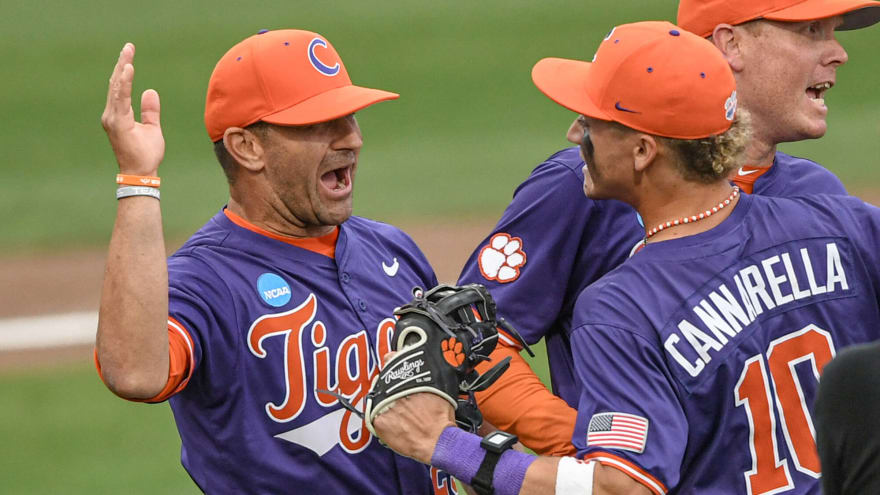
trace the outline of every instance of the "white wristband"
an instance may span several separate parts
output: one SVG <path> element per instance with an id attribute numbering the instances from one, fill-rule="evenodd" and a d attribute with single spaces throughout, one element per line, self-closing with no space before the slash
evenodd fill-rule
<path id="1" fill-rule="evenodd" d="M 154 187 L 132 186 L 127 186 L 123 187 L 119 187 L 116 191 L 116 196 L 117 200 L 128 197 L 135 196 L 149 196 L 159 200 L 160 198 L 160 193 L 159 189 Z"/>
<path id="2" fill-rule="evenodd" d="M 555 495 L 572 494 L 592 495 L 593 491 L 593 484 L 595 461 L 582 461 L 572 457 L 563 457 L 559 460 L 557 471 Z"/>

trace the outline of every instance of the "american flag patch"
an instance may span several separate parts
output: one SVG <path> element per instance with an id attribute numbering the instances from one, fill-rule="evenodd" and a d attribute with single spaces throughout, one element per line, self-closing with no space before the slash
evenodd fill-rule
<path id="1" fill-rule="evenodd" d="M 594 414 L 590 421 L 587 436 L 587 446 L 601 447 L 605 448 L 625 450 L 642 453 L 645 447 L 649 423 L 647 419 L 636 415 L 614 412 Z"/>

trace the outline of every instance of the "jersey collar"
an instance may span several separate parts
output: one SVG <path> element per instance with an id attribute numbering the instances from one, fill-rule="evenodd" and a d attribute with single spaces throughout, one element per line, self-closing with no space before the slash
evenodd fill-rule
<path id="1" fill-rule="evenodd" d="M 238 226 L 264 236 L 304 249 L 335 259 L 336 244 L 339 233 L 339 226 L 335 227 L 331 233 L 320 237 L 308 238 L 300 238 L 275 234 L 259 227 L 253 224 L 224 207 L 223 212 L 229 220 Z"/>

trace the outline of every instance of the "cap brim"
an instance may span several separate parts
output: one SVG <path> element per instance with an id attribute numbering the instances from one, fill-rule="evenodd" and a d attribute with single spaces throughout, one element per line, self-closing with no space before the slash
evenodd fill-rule
<path id="1" fill-rule="evenodd" d="M 865 0 L 823 0 L 819 1 L 808 1 L 799 3 L 791 7 L 761 16 L 765 19 L 788 22 L 796 22 L 814 20 L 843 15 L 843 24 L 837 29 L 844 30 L 858 29 L 870 26 L 880 21 L 880 2 Z"/>
<path id="2" fill-rule="evenodd" d="M 258 119 L 272 124 L 283 125 L 306 125 L 329 121 L 351 114 L 378 102 L 397 99 L 399 94 L 381 90 L 351 85 L 335 88 L 307 99 L 289 108 L 263 117 Z"/>
<path id="3" fill-rule="evenodd" d="M 532 79 L 537 88 L 552 100 L 562 106 L 580 114 L 603 120 L 613 120 L 603 112 L 599 108 L 590 97 L 590 72 L 592 63 L 575 60 L 556 58 L 546 58 L 539 61 L 532 69 Z"/>

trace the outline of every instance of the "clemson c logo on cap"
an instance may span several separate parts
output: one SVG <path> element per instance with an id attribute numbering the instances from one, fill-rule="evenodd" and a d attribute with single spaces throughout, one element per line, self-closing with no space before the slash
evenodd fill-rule
<path id="1" fill-rule="evenodd" d="M 327 76 L 334 76 L 340 71 L 340 64 L 338 62 L 332 67 L 326 65 L 319 60 L 315 53 L 315 47 L 318 46 L 327 47 L 327 42 L 320 38 L 315 37 L 309 44 L 308 51 L 309 61 L 314 68 L 321 73 Z"/>

